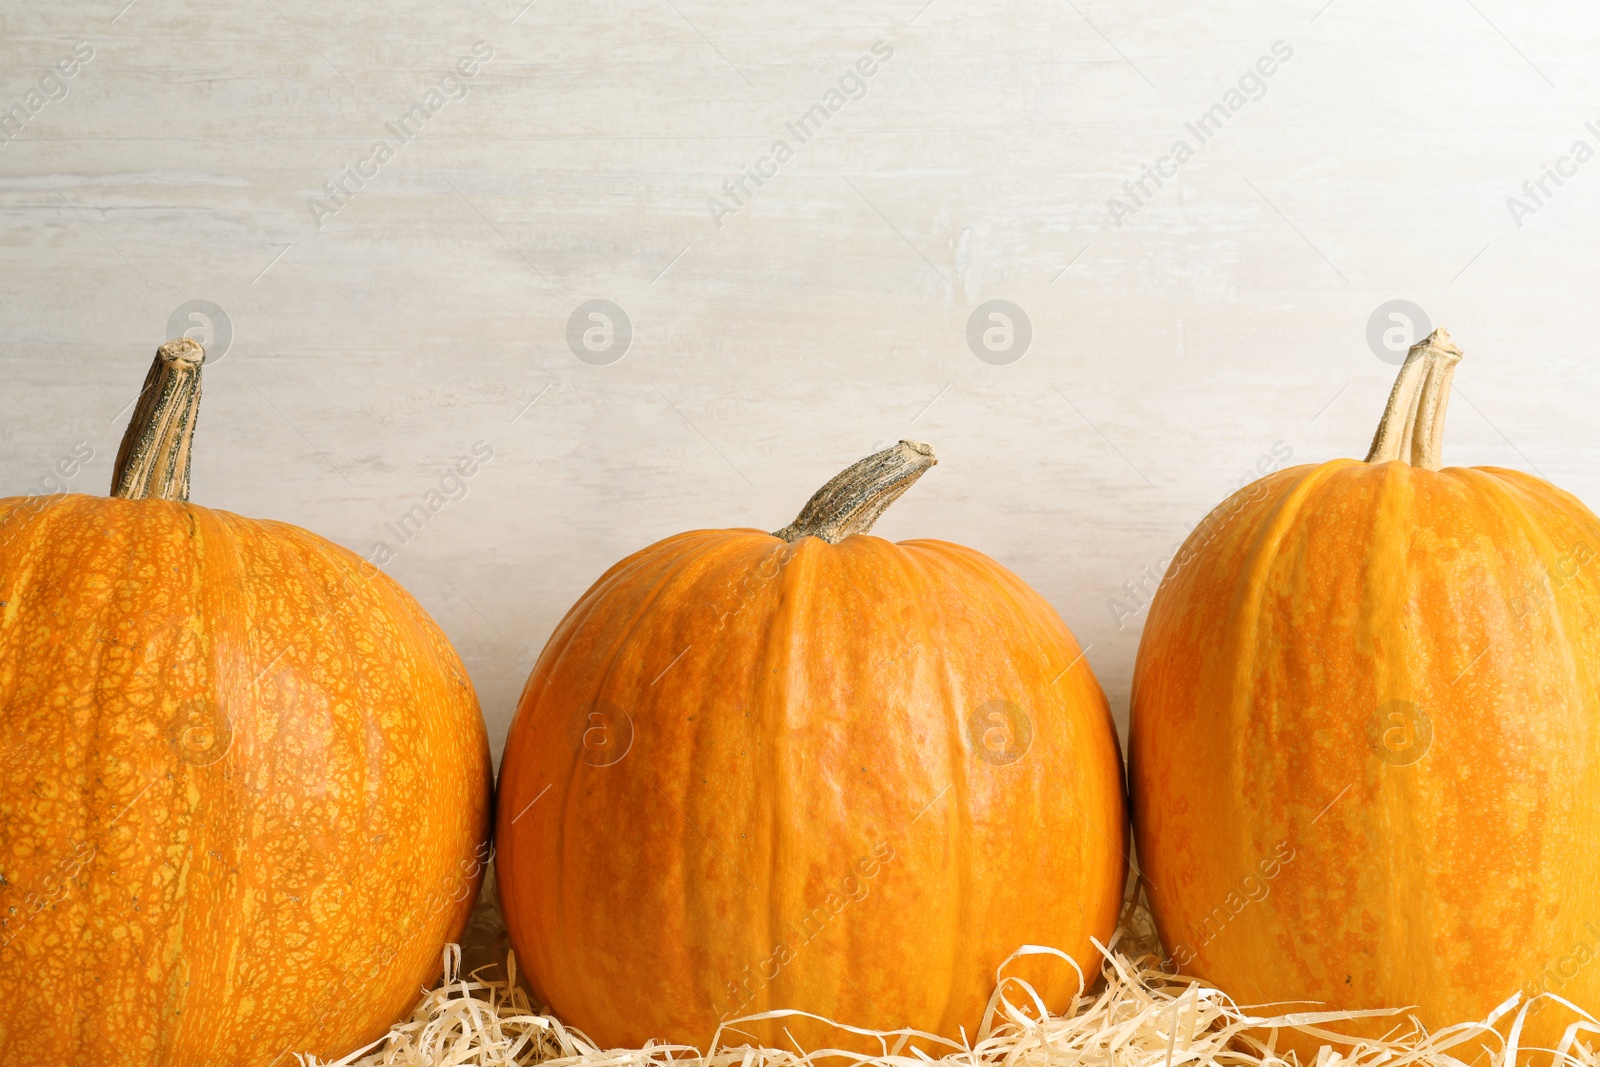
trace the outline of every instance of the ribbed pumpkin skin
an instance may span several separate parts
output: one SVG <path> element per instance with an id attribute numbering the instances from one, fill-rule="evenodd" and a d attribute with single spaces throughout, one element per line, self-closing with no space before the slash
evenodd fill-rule
<path id="1" fill-rule="evenodd" d="M 1429 1028 L 1484 1018 L 1511 993 L 1550 990 L 1600 1013 L 1600 966 L 1586 966 L 1600 941 L 1600 521 L 1572 496 L 1524 473 L 1491 468 L 1424 470 L 1401 463 L 1337 462 L 1283 471 L 1238 493 L 1192 535 L 1154 599 L 1137 662 L 1133 694 L 1130 773 L 1138 853 L 1171 968 L 1210 979 L 1242 1002 L 1321 1001 L 1331 1010 L 1415 1006 Z M 1523 1042 L 1551 1047 L 1572 1014 L 1546 1001 L 1531 1014 Z M 1363 1024 L 1369 1034 L 1402 1024 L 1397 1017 Z"/>
<path id="2" fill-rule="evenodd" d="M 462 930 L 477 889 L 489 805 L 489 756 L 477 701 L 456 655 L 426 615 L 398 586 L 348 552 L 295 527 L 172 502 L 70 497 L 0 500 L 0 1061 L 47 1067 L 220 1067 L 291 1062 L 285 1051 L 336 1057 L 381 1034 L 440 970 L 440 947 Z"/>
<path id="3" fill-rule="evenodd" d="M 523 695 L 503 759 L 497 822 L 497 873 L 510 936 L 535 983 L 561 1017 L 605 1045 L 637 1046 L 652 1038 L 707 1046 L 721 1017 L 797 1007 L 858 1027 L 976 1033 L 1001 960 L 1024 943 L 1059 947 L 1094 974 L 1091 936 L 1104 940 L 1115 927 L 1125 868 L 1124 805 L 1118 746 L 1104 697 L 1058 614 L 1020 580 L 978 552 L 938 541 L 893 542 L 858 534 L 833 545 L 809 536 L 792 545 L 755 530 L 689 532 L 657 543 L 613 567 L 575 606 L 551 638 Z M 1025 708 L 1032 743 L 1014 763 L 991 761 L 1021 746 L 977 731 L 990 760 L 976 758 L 969 718 L 994 700 Z M 849 1034 L 793 1017 L 724 1036 L 787 1044 L 784 1027 L 805 1046 L 853 1044 Z M 1068 964 L 1030 957 L 1007 970 L 1030 979 L 1056 1008 L 1078 988 Z"/>

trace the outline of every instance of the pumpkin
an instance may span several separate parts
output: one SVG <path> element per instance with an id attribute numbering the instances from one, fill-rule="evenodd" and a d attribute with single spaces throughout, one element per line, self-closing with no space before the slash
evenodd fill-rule
<path id="1" fill-rule="evenodd" d="M 893 543 L 867 534 L 882 511 L 936 461 L 929 446 L 905 442 L 855 463 L 817 492 L 794 523 L 772 534 L 750 529 L 700 530 L 667 538 L 628 557 L 603 574 L 557 626 L 528 681 L 507 739 L 497 803 L 496 872 L 510 940 L 538 990 L 561 1018 L 603 1045 L 639 1046 L 652 1038 L 707 1048 L 722 1023 L 773 1010 L 803 1011 L 854 1027 L 976 1036 L 1000 966 L 1022 945 L 1048 946 L 1071 958 L 1024 956 L 1004 972 L 1031 982 L 1050 1005 L 1060 1008 L 1099 959 L 1090 942 L 1114 931 L 1125 876 L 1125 813 L 1119 748 L 1105 699 L 1067 627 L 1043 598 L 993 560 L 963 546 L 928 540 Z M 851 1036 L 810 1017 L 781 1016 L 722 1033 L 732 1043 L 859 1045 Z"/>
<path id="2" fill-rule="evenodd" d="M 1508 997 L 1552 992 L 1600 1013 L 1600 966 L 1586 966 L 1600 943 L 1600 607 L 1600 521 L 1574 497 L 1531 475 L 1499 468 L 1440 468 L 1444 416 L 1460 351 L 1440 329 L 1409 350 L 1367 458 L 1288 468 L 1236 492 L 1192 532 L 1158 587 L 1139 649 L 1132 692 L 1130 786 L 1143 883 L 1165 950 L 1164 967 L 1210 980 L 1243 1003 L 1317 1002 L 1304 1010 L 1355 1011 L 1406 1008 L 1430 1029 L 1485 1018 Z M 1546 998 L 1530 1009 L 1522 1043 L 1552 1046 L 1575 1015 Z M 1404 1015 L 1385 1015 L 1328 1026 L 1366 1036 L 1406 1027 Z"/>
<path id="3" fill-rule="evenodd" d="M 0 499 L 0 1061 L 52 1067 L 266 1067 L 305 1052 L 336 1058 L 381 1035 L 439 973 L 441 948 L 462 930 L 477 891 L 488 830 L 491 767 L 478 701 L 458 657 L 425 612 L 394 582 L 347 551 L 290 524 L 249 519 L 188 504 L 189 458 L 200 394 L 201 346 L 184 339 L 161 346 L 117 459 L 112 498 L 65 495 Z"/>

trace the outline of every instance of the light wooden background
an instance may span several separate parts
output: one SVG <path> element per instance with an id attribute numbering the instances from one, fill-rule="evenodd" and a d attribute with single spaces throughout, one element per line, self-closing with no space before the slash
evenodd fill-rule
<path id="1" fill-rule="evenodd" d="M 398 550 L 388 569 L 434 613 L 471 667 L 497 749 L 531 661 L 566 608 L 606 566 L 649 541 L 689 527 L 783 525 L 818 484 L 859 455 L 905 435 L 935 443 L 942 463 L 881 522 L 885 536 L 946 538 L 987 551 L 1041 590 L 1070 622 L 1123 722 L 1142 615 L 1124 593 L 1253 468 L 1362 453 L 1395 370 L 1368 345 L 1368 319 L 1388 301 L 1411 300 L 1466 349 L 1446 442 L 1449 461 L 1530 469 L 1600 504 L 1600 372 L 1590 326 L 1600 274 L 1600 159 L 1583 163 L 1520 227 L 1505 202 L 1582 140 L 1600 148 L 1600 17 L 1592 5 L 1479 0 L 1133 3 L 1076 0 L 729 3 L 724 0 L 356 0 L 105 0 L 44 3 L 0 3 L 0 105 L 27 118 L 0 152 L 0 492 L 104 491 L 126 410 L 175 311 L 192 300 L 222 308 L 232 341 L 207 373 L 192 496 L 198 503 L 298 523 L 366 555 L 381 540 Z M 881 40 L 893 54 L 739 212 L 716 225 L 706 204 Z M 1280 40 L 1293 54 L 1139 212 L 1117 224 L 1107 205 Z M 315 218 L 311 203 L 479 43 L 493 55 L 335 215 Z M 579 360 L 566 342 L 569 316 L 590 299 L 618 304 L 632 322 L 632 346 L 609 366 Z M 998 298 L 1024 309 L 1033 341 L 1016 363 L 982 362 L 965 339 L 973 309 Z M 385 532 L 480 440 L 495 456 L 408 544 Z M 94 54 L 58 85 L 47 73 L 84 46 Z"/>

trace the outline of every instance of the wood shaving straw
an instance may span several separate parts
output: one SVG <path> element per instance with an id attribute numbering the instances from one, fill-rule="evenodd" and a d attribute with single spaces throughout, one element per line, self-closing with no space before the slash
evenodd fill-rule
<path id="1" fill-rule="evenodd" d="M 1076 998 L 1066 1015 L 1049 1016 L 1033 990 L 1019 979 L 1001 976 L 975 1041 L 959 1043 L 914 1031 L 879 1032 L 839 1027 L 881 1042 L 879 1056 L 825 1049 L 811 1053 L 737 1045 L 721 1031 L 707 1055 L 692 1047 L 651 1043 L 643 1049 L 601 1050 L 583 1034 L 535 1007 L 518 981 L 515 958 L 506 945 L 489 884 L 465 941 L 487 939 L 504 953 L 504 979 L 487 976 L 501 966 L 493 962 L 462 977 L 463 947 L 446 946 L 442 983 L 427 993 L 410 1016 L 375 1043 L 332 1063 L 301 1055 L 302 1067 L 645 1067 L 818 1067 L 827 1059 L 851 1067 L 1121 1067 L 1301 1067 L 1292 1051 L 1277 1052 L 1277 1030 L 1294 1030 L 1323 1043 L 1313 1067 L 1463 1067 L 1480 1058 L 1481 1042 L 1491 1044 L 1490 1067 L 1535 1063 L 1552 1067 L 1600 1067 L 1600 1058 L 1579 1036 L 1600 1033 L 1600 1022 L 1559 996 L 1543 993 L 1585 1019 L 1569 1027 L 1555 1052 L 1520 1047 L 1520 1033 L 1532 1001 L 1513 996 L 1482 1021 L 1458 1024 L 1431 1034 L 1403 1010 L 1257 1014 L 1201 981 L 1159 970 L 1160 950 L 1147 911 L 1131 899 L 1116 937 L 1101 949 L 1101 981 Z M 1328 1031 L 1323 1025 L 1352 1019 L 1396 1016 L 1397 1026 L 1384 1040 L 1354 1039 Z M 908 1044 L 912 1038 L 946 1053 L 937 1060 Z M 1056 950 L 1027 946 L 1011 957 L 1044 953 L 1066 957 Z M 753 1020 L 802 1014 L 779 1011 L 749 1016 Z M 1493 1028 L 1515 1011 L 1508 1034 Z"/>

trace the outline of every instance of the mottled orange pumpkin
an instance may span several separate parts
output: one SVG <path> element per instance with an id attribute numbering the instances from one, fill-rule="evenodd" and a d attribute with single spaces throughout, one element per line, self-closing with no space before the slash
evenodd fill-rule
<path id="1" fill-rule="evenodd" d="M 670 537 L 623 560 L 598 580 L 558 626 L 529 680 L 508 738 L 497 801 L 497 866 L 503 909 L 517 955 L 558 1015 L 609 1047 L 661 1039 L 706 1047 L 721 1021 L 774 1009 L 801 1009 L 856 1027 L 976 1035 L 1001 962 L 1026 943 L 1062 949 L 1092 977 L 1098 958 L 1090 943 L 1113 932 L 1125 873 L 1125 813 L 1118 745 L 1104 697 L 1066 625 L 1038 594 L 995 562 L 968 548 L 937 541 L 889 542 L 865 533 L 886 505 L 934 462 L 930 447 L 905 443 L 855 464 L 819 492 L 794 524 L 774 535 L 754 530 L 703 530 Z M 855 1045 L 849 1034 L 791 1016 L 723 1035 L 734 1043 Z M 1011 965 L 1058 1009 L 1079 988 L 1071 964 L 1035 955 Z"/>
<path id="2" fill-rule="evenodd" d="M 1138 854 L 1170 969 L 1210 979 L 1241 1002 L 1313 1001 L 1339 1011 L 1414 1006 L 1428 1028 L 1483 1019 L 1512 994 L 1551 991 L 1600 1013 L 1600 879 L 1600 521 L 1574 497 L 1529 474 L 1494 468 L 1439 468 L 1439 446 L 1458 350 L 1440 330 L 1410 351 L 1369 457 L 1287 469 L 1243 489 L 1202 522 L 1175 558 L 1153 602 L 1138 656 L 1132 699 L 1130 772 Z M 1531 1012 L 1523 1041 L 1551 1045 L 1573 1014 L 1544 999 Z M 1397 1015 L 1331 1029 L 1371 1034 L 1405 1025 Z"/>
<path id="3" fill-rule="evenodd" d="M 189 442 L 199 395 L 200 347 L 183 340 L 163 345 L 118 461 L 114 498 L 68 495 L 0 500 L 0 1062 L 45 1067 L 256 1067 L 293 1062 L 295 1051 L 337 1057 L 382 1034 L 440 971 L 440 948 L 462 930 L 479 884 L 487 830 L 490 764 L 481 714 L 465 671 L 444 636 L 402 588 L 349 552 L 289 524 L 252 520 L 186 503 Z"/>

